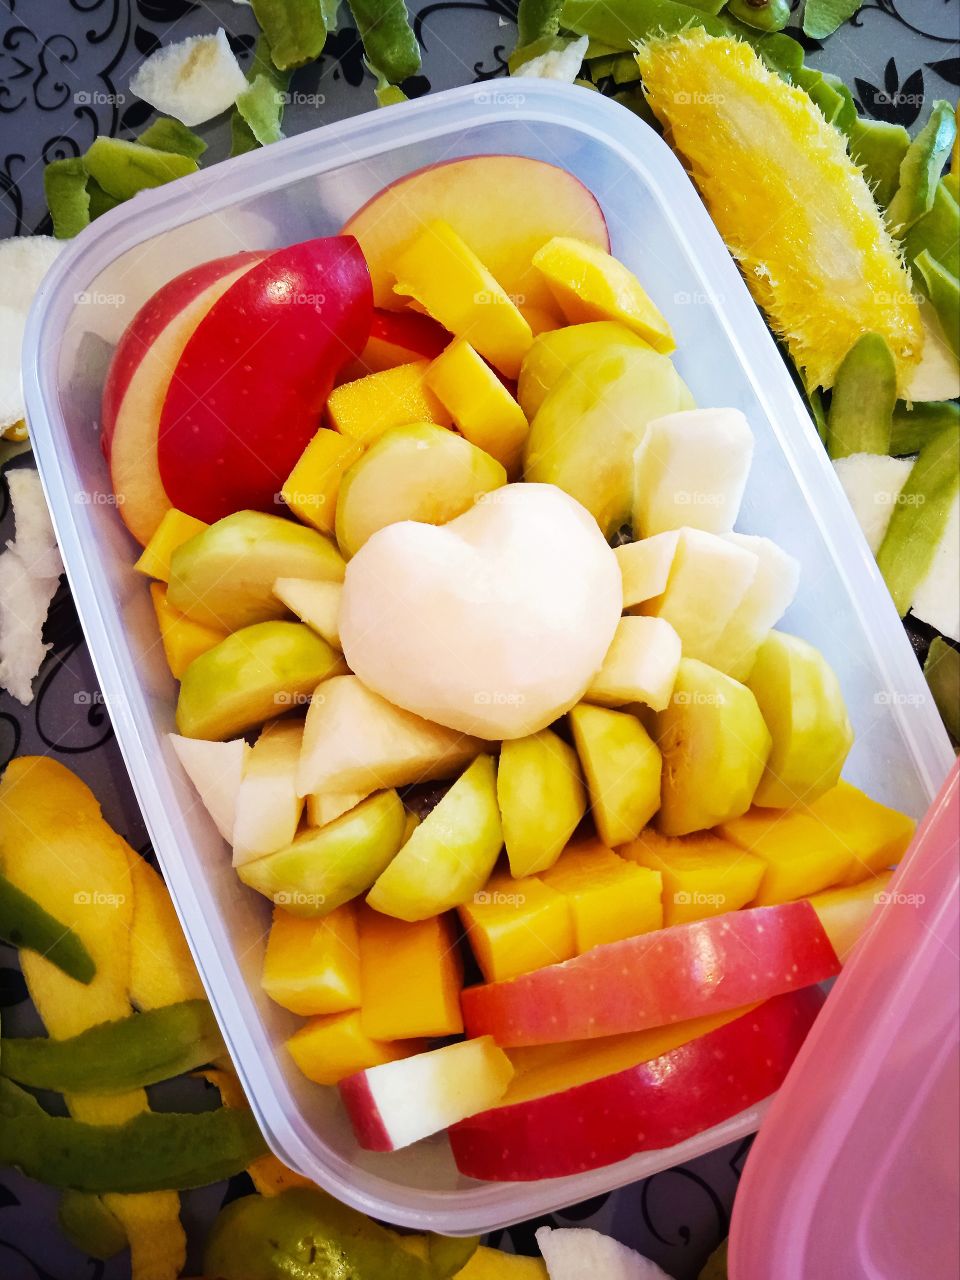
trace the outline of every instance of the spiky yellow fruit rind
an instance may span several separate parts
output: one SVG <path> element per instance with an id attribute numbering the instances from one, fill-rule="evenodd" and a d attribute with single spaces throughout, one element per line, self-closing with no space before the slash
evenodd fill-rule
<path id="1" fill-rule="evenodd" d="M 899 385 L 919 358 L 923 341 L 919 311 L 908 276 L 860 169 L 849 159 L 842 134 L 827 123 L 808 95 L 768 70 L 747 43 L 692 28 L 682 34 L 649 41 L 636 53 L 649 101 L 687 165 L 724 240 L 742 268 L 752 293 L 774 330 L 783 337 L 808 386 L 831 386 L 842 358 L 862 334 L 875 331 L 885 338 L 896 360 Z"/>

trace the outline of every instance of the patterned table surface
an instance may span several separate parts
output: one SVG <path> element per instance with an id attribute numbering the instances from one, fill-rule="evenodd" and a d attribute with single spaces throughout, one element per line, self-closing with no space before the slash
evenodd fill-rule
<path id="1" fill-rule="evenodd" d="M 80 154 L 99 133 L 129 136 L 140 131 L 154 113 L 126 90 L 137 63 L 161 43 L 224 26 L 241 61 L 250 58 L 256 24 L 248 6 L 228 0 L 2 0 L 0 7 L 0 237 L 49 230 L 42 192 L 42 167 L 52 159 Z M 45 631 L 52 647 L 36 685 L 36 699 L 27 709 L 0 692 L 0 769 L 16 754 L 51 752 L 85 779 L 98 795 L 108 819 L 147 857 L 150 846 L 120 758 L 68 591 L 60 588 Z M 809 65 L 831 70 L 850 84 L 864 113 L 914 128 L 936 97 L 956 99 L 960 76 L 960 0 L 866 0 L 858 18 L 822 45 L 806 40 Z M 729 1213 L 749 1143 L 743 1142 L 544 1220 L 559 1224 L 590 1223 L 639 1248 L 679 1280 L 692 1280 L 712 1248 L 727 1232 Z M 410 96 L 502 75 L 515 38 L 516 0 L 438 0 L 415 7 L 417 35 L 423 50 L 423 71 L 404 87 Z M 0 1280 L 121 1280 L 129 1271 L 125 1254 L 106 1264 L 82 1257 L 62 1239 L 55 1227 L 56 1193 L 0 1168 Z M 293 133 L 372 108 L 372 80 L 365 74 L 355 30 L 344 24 L 319 63 L 298 73 L 283 127 Z M 231 1182 L 184 1195 L 183 1217 L 192 1242 L 188 1273 L 199 1271 L 199 1248 L 220 1203 L 250 1189 L 244 1174 Z M 24 1035 L 39 1030 L 11 949 L 0 944 L 0 1003 L 6 1032 Z M 200 129 L 215 159 L 228 152 L 228 126 L 222 120 Z M 531 1253 L 536 1222 L 513 1228 L 498 1244 Z M 0 488 L 0 540 L 12 536 L 5 485 Z"/>

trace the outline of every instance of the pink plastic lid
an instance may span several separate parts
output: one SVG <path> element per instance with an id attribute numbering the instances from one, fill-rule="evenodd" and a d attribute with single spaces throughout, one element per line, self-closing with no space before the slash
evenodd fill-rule
<path id="1" fill-rule="evenodd" d="M 960 778 L 956 764 L 885 894 L 886 901 L 852 955 L 768 1113 L 747 1162 L 733 1211 L 730 1251 L 730 1280 L 952 1280 L 960 1274 L 960 1235 L 957 1218 L 960 1189 L 958 1157 L 960 1050 Z"/>

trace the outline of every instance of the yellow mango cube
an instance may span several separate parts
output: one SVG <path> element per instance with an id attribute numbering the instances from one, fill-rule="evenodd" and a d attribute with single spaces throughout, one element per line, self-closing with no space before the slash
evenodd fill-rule
<path id="1" fill-rule="evenodd" d="M 570 959 L 577 953 L 572 914 L 568 899 L 536 877 L 513 878 L 507 874 L 497 874 L 490 879 L 484 889 L 459 908 L 459 915 L 475 957 L 487 982 L 503 981 L 533 970 Z"/>
<path id="2" fill-rule="evenodd" d="M 463 1269 L 456 1273 L 455 1280 L 549 1280 L 547 1269 L 542 1259 L 507 1254 L 500 1251 L 480 1246 Z"/>
<path id="3" fill-rule="evenodd" d="M 570 845 L 554 866 L 540 875 L 543 882 L 567 898 L 573 919 L 577 953 L 581 954 L 593 947 L 661 928 L 663 921 L 661 876 L 659 872 L 624 860 L 596 838 Z"/>
<path id="4" fill-rule="evenodd" d="M 156 529 L 144 548 L 134 568 L 149 578 L 169 583 L 171 556 L 178 547 L 208 527 L 206 523 L 175 508 L 168 508 Z"/>
<path id="5" fill-rule="evenodd" d="M 916 827 L 914 819 L 873 799 L 848 782 L 841 780 L 838 785 L 822 795 L 806 809 L 807 813 L 834 835 L 851 853 L 851 863 L 846 875 L 837 884 L 852 885 L 898 863 L 908 848 Z"/>
<path id="6" fill-rule="evenodd" d="M 174 677 L 179 680 L 191 662 L 223 640 L 227 633 L 194 621 L 172 607 L 167 600 L 167 586 L 161 582 L 153 582 L 150 586 L 150 593 L 156 616 L 166 660 Z"/>
<path id="7" fill-rule="evenodd" d="M 513 478 L 518 473 L 523 446 L 530 427 L 524 412 L 498 376 L 469 342 L 460 340 L 452 343 L 431 363 L 426 374 L 426 383 L 450 413 L 455 426 L 466 439 L 499 461 Z"/>
<path id="8" fill-rule="evenodd" d="M 755 898 L 766 868 L 762 859 L 709 832 L 677 837 L 664 836 L 650 826 L 642 831 L 637 839 L 616 849 L 619 856 L 660 873 L 663 881 L 663 926 L 667 927 L 739 909 Z"/>
<path id="9" fill-rule="evenodd" d="M 436 916 L 412 924 L 362 906 L 359 914 L 361 970 L 361 1016 L 364 1033 L 376 1040 L 391 1041 L 419 1037 L 437 1037 L 458 1034 L 464 1030 L 459 998 L 462 985 L 462 965 L 451 917 Z"/>
<path id="10" fill-rule="evenodd" d="M 397 281 L 393 290 L 400 295 L 412 298 L 456 337 L 467 338 L 479 354 L 507 376 L 516 379 L 522 359 L 533 340 L 533 330 L 518 308 L 477 256 L 446 222 L 436 221 L 429 224 L 398 257 L 395 263 Z"/>
<path id="11" fill-rule="evenodd" d="M 547 242 L 533 257 L 533 264 L 541 272 L 569 324 L 576 324 L 602 320 L 618 321 L 646 341 L 658 352 L 669 354 L 676 345 L 669 325 L 633 273 L 613 256 L 592 244 L 574 238 L 558 236 Z"/>
<path id="12" fill-rule="evenodd" d="M 326 428 L 321 428 L 307 446 L 282 487 L 281 494 L 286 504 L 300 520 L 323 533 L 330 534 L 334 533 L 337 500 L 342 474 L 363 454 L 363 446 L 358 441 Z"/>
<path id="13" fill-rule="evenodd" d="M 303 917 L 275 908 L 267 945 L 261 983 L 268 996 L 283 1007 L 302 1015 L 331 1014 L 359 1008 L 361 999 L 359 946 L 356 910 L 353 903 L 346 903 L 324 917 Z"/>
<path id="14" fill-rule="evenodd" d="M 363 1030 L 359 1011 L 349 1011 L 312 1018 L 286 1042 L 286 1046 L 298 1067 L 309 1080 L 322 1085 L 335 1085 L 341 1080 L 360 1071 L 423 1052 L 426 1046 L 422 1040 L 410 1041 L 379 1042 L 369 1037 Z"/>
<path id="15" fill-rule="evenodd" d="M 825 825 L 809 814 L 798 810 L 777 810 L 755 807 L 743 815 L 722 824 L 717 830 L 719 835 L 763 860 L 765 871 L 752 905 L 761 906 L 787 902 L 813 894 L 843 881 L 850 870 L 852 855 L 850 847 Z"/>
<path id="16" fill-rule="evenodd" d="M 341 435 L 368 446 L 390 428 L 419 423 L 431 423 L 445 427 L 452 425 L 450 415 L 424 381 L 429 362 L 420 360 L 375 373 L 335 388 L 328 398 L 327 409 L 331 423 Z"/>

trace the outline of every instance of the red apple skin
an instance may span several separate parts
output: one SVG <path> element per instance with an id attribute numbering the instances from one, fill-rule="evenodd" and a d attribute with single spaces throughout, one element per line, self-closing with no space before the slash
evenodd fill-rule
<path id="1" fill-rule="evenodd" d="M 276 510 L 276 494 L 320 424 L 320 415 L 339 368 L 362 351 L 369 335 L 372 307 L 370 278 L 360 246 L 352 236 L 315 239 L 274 252 L 239 278 L 205 315 L 185 347 L 166 396 L 160 420 L 158 454 L 161 480 L 173 506 L 209 523 L 240 509 Z"/>
<path id="2" fill-rule="evenodd" d="M 361 1071 L 339 1082 L 338 1088 L 359 1145 L 365 1150 L 381 1152 L 393 1151 L 395 1147 L 383 1121 L 368 1082 L 367 1072 Z"/>
<path id="3" fill-rule="evenodd" d="M 263 252 L 247 251 L 199 264 L 175 277 L 157 290 L 137 312 L 124 331 L 113 354 L 104 386 L 101 413 L 101 447 L 109 464 L 113 435 L 121 405 L 132 378 L 144 355 L 162 331 L 196 296 L 217 280 L 247 263 L 251 266 L 263 258 Z"/>
<path id="4" fill-rule="evenodd" d="M 657 1058 L 609 1076 L 530 1101 L 493 1109 L 457 1123 L 448 1133 L 457 1169 L 466 1176 L 486 1181 L 527 1181 L 572 1175 L 623 1160 L 642 1151 L 669 1148 L 760 1102 L 779 1088 L 825 1000 L 817 987 L 777 996 L 736 1019 Z"/>
<path id="5" fill-rule="evenodd" d="M 807 900 L 734 912 L 599 946 L 573 959 L 502 982 L 467 988 L 461 998 L 467 1033 L 472 1036 L 491 1035 L 503 1047 L 556 1043 L 642 1030 L 742 1007 L 826 980 L 840 972 L 840 962 L 814 909 Z"/>
<path id="6" fill-rule="evenodd" d="M 370 328 L 370 341 L 376 340 L 412 352 L 419 358 L 434 359 L 451 341 L 452 335 L 430 316 L 411 311 L 403 312 L 394 312 L 374 307 Z"/>

